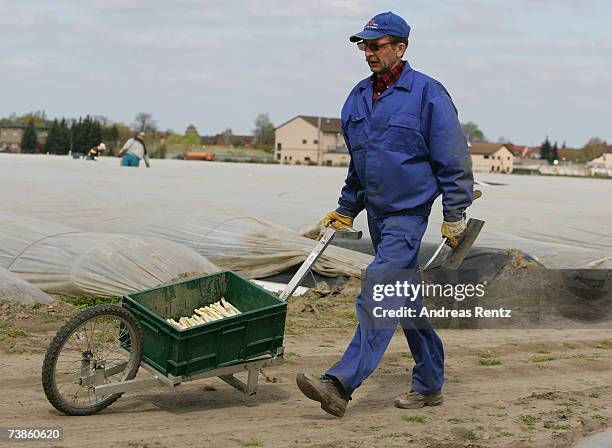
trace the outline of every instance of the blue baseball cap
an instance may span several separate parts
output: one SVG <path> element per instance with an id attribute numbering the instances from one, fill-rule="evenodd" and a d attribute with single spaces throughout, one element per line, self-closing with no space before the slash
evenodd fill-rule
<path id="1" fill-rule="evenodd" d="M 363 31 L 353 35 L 349 38 L 351 42 L 357 42 L 364 40 L 378 39 L 386 35 L 389 35 L 408 38 L 410 31 L 410 27 L 403 18 L 389 11 L 389 12 L 380 13 L 375 16 L 365 24 Z"/>

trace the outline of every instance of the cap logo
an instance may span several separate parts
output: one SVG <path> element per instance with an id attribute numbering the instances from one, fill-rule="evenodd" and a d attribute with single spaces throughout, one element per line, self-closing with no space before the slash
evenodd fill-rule
<path id="1" fill-rule="evenodd" d="M 378 28 L 378 24 L 376 23 L 374 18 L 373 18 L 369 21 L 368 21 L 364 28 L 371 29 L 376 29 Z"/>

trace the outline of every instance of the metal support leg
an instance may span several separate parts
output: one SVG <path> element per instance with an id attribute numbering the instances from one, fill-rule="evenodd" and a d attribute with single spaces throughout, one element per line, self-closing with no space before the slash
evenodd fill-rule
<path id="1" fill-rule="evenodd" d="M 253 369 L 248 371 L 248 376 L 247 380 L 246 393 L 250 395 L 252 395 L 256 393 L 257 389 L 259 374 L 259 369 Z"/>
<path id="2" fill-rule="evenodd" d="M 250 369 L 248 371 L 247 384 L 237 378 L 232 374 L 220 375 L 219 378 L 231 386 L 240 391 L 247 394 L 252 395 L 256 394 L 259 373 L 259 369 Z"/>
<path id="3" fill-rule="evenodd" d="M 246 393 L 248 386 L 243 382 L 237 378 L 232 374 L 227 374 L 225 375 L 221 375 L 218 377 L 229 385 L 242 392 Z"/>

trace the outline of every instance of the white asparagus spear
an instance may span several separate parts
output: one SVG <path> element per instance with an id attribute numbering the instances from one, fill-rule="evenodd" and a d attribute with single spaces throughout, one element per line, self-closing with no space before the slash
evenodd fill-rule
<path id="1" fill-rule="evenodd" d="M 222 297 L 219 302 L 225 309 L 231 312 L 232 311 L 229 306 L 228 302 Z"/>
<path id="2" fill-rule="evenodd" d="M 185 327 L 190 327 L 191 325 L 187 318 L 183 316 L 179 319 L 179 323 L 180 323 Z"/>
<path id="3" fill-rule="evenodd" d="M 228 310 L 232 311 L 236 314 L 240 314 L 241 313 L 240 310 L 239 310 L 226 300 L 227 299 L 222 298 L 221 301 L 221 302 Z"/>
<path id="4" fill-rule="evenodd" d="M 235 315 L 238 314 L 240 314 L 240 311 L 224 298 L 222 298 L 221 301 L 222 305 L 231 312 Z"/>
<path id="5" fill-rule="evenodd" d="M 194 309 L 195 313 L 199 315 L 201 319 L 205 322 L 210 322 L 211 320 L 211 319 L 205 312 L 200 310 L 201 309 Z"/>
<path id="6" fill-rule="evenodd" d="M 232 315 L 226 311 L 220 304 L 216 303 L 215 303 L 210 306 L 217 312 L 217 313 L 222 315 L 222 317 L 229 317 Z"/>
<path id="7" fill-rule="evenodd" d="M 198 325 L 201 324 L 205 323 L 198 315 L 194 314 L 192 317 L 192 321 L 193 319 Z"/>
<path id="8" fill-rule="evenodd" d="M 168 322 L 174 327 L 178 329 L 182 329 L 181 325 L 173 319 L 167 319 Z"/>
<path id="9" fill-rule="evenodd" d="M 229 305 L 225 300 L 218 302 L 219 307 L 221 307 L 224 311 L 233 316 L 233 315 L 237 314 L 235 312 Z"/>
<path id="10" fill-rule="evenodd" d="M 188 328 L 185 321 L 184 322 L 184 317 L 180 317 L 182 318 L 179 318 L 178 324 L 181 330 L 184 330 Z"/>
<path id="11" fill-rule="evenodd" d="M 217 302 L 221 308 L 227 312 L 229 314 L 233 316 L 234 314 L 234 312 L 225 305 L 223 297 L 219 302 Z"/>
<path id="12" fill-rule="evenodd" d="M 203 313 L 205 313 L 211 322 L 214 321 L 218 320 L 218 317 L 212 313 L 211 312 L 208 308 L 203 308 L 205 309 L 201 309 Z"/>
<path id="13" fill-rule="evenodd" d="M 208 312 L 207 308 L 203 307 L 202 308 L 198 308 L 196 311 L 200 316 L 204 316 L 209 319 L 213 318 L 212 317 L 210 313 Z"/>
<path id="14" fill-rule="evenodd" d="M 217 319 L 221 319 L 224 317 L 221 315 L 209 306 L 207 307 L 206 308 L 207 312 L 211 314 Z"/>

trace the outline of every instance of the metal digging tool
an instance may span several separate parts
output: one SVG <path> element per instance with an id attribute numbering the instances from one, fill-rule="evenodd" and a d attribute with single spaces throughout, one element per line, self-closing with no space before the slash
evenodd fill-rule
<path id="1" fill-rule="evenodd" d="M 359 240 L 362 236 L 362 232 L 347 227 L 346 230 L 337 230 L 329 226 L 315 247 L 294 275 L 279 297 L 281 300 L 286 301 L 293 293 L 308 273 L 311 268 L 318 259 L 334 237 L 335 236 L 346 239 Z"/>
<path id="2" fill-rule="evenodd" d="M 458 247 L 453 249 L 444 259 L 440 265 L 442 267 L 457 270 L 473 245 L 479 234 L 485 222 L 481 220 L 470 218 L 467 223 L 466 230 L 460 242 Z M 437 258 L 443 247 L 447 244 L 448 238 L 444 237 L 443 239 L 432 256 L 427 262 L 419 271 L 424 272 L 433 262 Z M 482 196 L 482 191 L 478 190 L 474 191 L 473 199 L 476 200 Z"/>
<path id="3" fill-rule="evenodd" d="M 453 249 L 444 259 L 440 265 L 442 267 L 457 270 L 473 245 L 485 222 L 481 220 L 470 218 L 467 223 L 467 227 L 465 232 L 458 247 Z M 422 272 L 428 268 L 438 256 L 442 249 L 447 243 L 448 238 L 444 237 L 443 239 L 432 256 L 420 270 Z"/>

